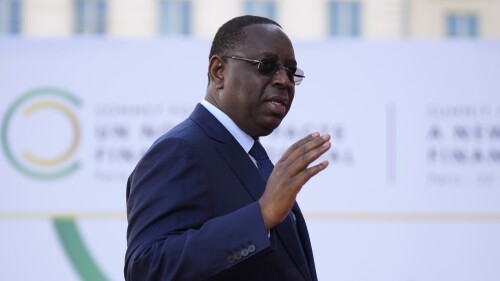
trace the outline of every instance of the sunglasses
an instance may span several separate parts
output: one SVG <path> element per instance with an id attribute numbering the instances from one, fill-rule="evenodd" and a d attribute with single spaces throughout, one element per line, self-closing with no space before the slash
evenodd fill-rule
<path id="1" fill-rule="evenodd" d="M 257 60 L 239 57 L 233 56 L 224 56 L 224 58 L 236 59 L 237 60 L 245 61 L 257 66 L 258 71 L 262 74 L 267 76 L 274 77 L 278 73 L 280 69 L 284 69 L 286 72 L 290 82 L 295 85 L 299 85 L 305 77 L 302 70 L 295 67 L 286 67 L 280 64 L 275 60 L 271 59 L 267 59 Z"/>

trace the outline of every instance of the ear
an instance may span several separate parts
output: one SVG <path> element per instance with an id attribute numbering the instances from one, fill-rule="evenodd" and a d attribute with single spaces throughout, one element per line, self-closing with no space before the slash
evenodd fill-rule
<path id="1" fill-rule="evenodd" d="M 222 89 L 224 85 L 224 74 L 225 62 L 220 56 L 216 55 L 210 59 L 208 73 L 210 78 L 210 82 L 214 84 L 214 86 L 218 89 Z"/>

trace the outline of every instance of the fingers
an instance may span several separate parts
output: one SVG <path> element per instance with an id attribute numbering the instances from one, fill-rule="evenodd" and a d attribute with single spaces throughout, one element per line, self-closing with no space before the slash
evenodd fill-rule
<path id="1" fill-rule="evenodd" d="M 298 173 L 293 179 L 293 181 L 295 181 L 298 186 L 302 186 L 314 176 L 323 170 L 327 167 L 328 167 L 329 163 L 328 161 L 324 161 L 314 166 L 308 168 Z"/>
<path id="2" fill-rule="evenodd" d="M 329 141 L 331 137 L 328 133 L 320 137 L 319 133 L 315 133 L 308 136 L 291 146 L 277 164 L 278 165 L 284 165 L 291 174 L 295 174 L 307 168 L 311 163 L 317 159 L 331 147 L 331 143 Z"/>
<path id="3" fill-rule="evenodd" d="M 309 165 L 331 148 L 330 135 L 326 134 L 322 136 L 318 133 L 313 133 L 298 141 L 288 149 L 275 166 L 267 183 L 265 191 L 259 200 L 262 216 L 267 229 L 270 229 L 283 220 L 289 212 L 295 201 L 296 196 L 306 182 L 314 176 L 323 170 L 329 165 L 327 160 L 309 167 Z"/>
<path id="4" fill-rule="evenodd" d="M 289 157 L 293 152 L 306 143 L 311 141 L 316 138 L 320 136 L 321 135 L 317 132 L 316 132 L 307 136 L 293 144 L 291 147 L 286 150 L 280 161 L 283 161 Z"/>

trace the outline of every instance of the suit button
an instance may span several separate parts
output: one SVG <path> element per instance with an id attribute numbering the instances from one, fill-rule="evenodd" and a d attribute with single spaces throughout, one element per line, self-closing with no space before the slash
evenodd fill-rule
<path id="1" fill-rule="evenodd" d="M 229 255 L 231 256 L 228 256 L 228 262 L 231 264 L 235 262 L 235 257 L 233 255 Z"/>
<path id="2" fill-rule="evenodd" d="M 234 257 L 236 260 L 240 260 L 242 258 L 242 254 L 240 252 L 236 252 L 234 253 Z"/>
<path id="3" fill-rule="evenodd" d="M 249 250 L 245 248 L 241 250 L 241 255 L 245 257 L 248 256 L 249 252 Z"/>
<path id="4" fill-rule="evenodd" d="M 247 248 L 250 253 L 251 253 L 255 252 L 256 248 L 254 244 L 252 244 L 247 247 L 249 248 Z"/>

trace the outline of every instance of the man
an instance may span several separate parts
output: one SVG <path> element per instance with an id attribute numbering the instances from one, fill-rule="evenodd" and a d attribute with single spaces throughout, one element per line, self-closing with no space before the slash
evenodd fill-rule
<path id="1" fill-rule="evenodd" d="M 268 19 L 254 16 L 243 16 L 228 21 L 217 32 L 210 52 L 208 69 L 209 83 L 204 101 L 197 105 L 190 117 L 157 140 L 141 160 L 131 175 L 127 184 L 128 242 L 125 265 L 125 280 L 270 280 L 274 281 L 285 280 L 317 280 L 312 251 L 305 223 L 295 199 L 302 186 L 312 177 L 327 167 L 328 161 L 308 166 L 330 148 L 330 136 L 314 133 L 300 140 L 287 150 L 274 168 L 259 143 L 259 137 L 268 135 L 278 126 L 289 110 L 294 97 L 295 85 L 303 80 L 303 72 L 298 69 L 291 42 L 277 23 Z"/>

